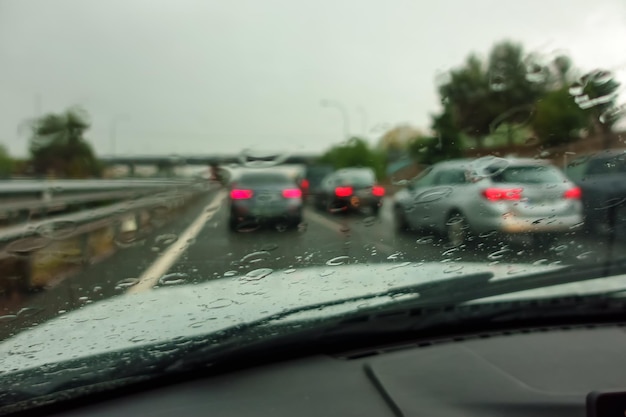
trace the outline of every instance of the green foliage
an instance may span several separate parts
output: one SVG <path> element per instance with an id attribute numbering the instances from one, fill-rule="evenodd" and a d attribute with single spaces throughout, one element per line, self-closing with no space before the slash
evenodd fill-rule
<path id="1" fill-rule="evenodd" d="M 567 90 L 565 88 L 547 93 L 542 100 L 537 103 L 531 123 L 532 128 L 543 144 L 547 146 L 557 145 L 570 142 L 581 137 L 578 132 L 589 127 L 589 118 L 586 112 L 578 107 Z"/>
<path id="2" fill-rule="evenodd" d="M 376 173 L 379 180 L 385 178 L 386 155 L 383 151 L 372 149 L 365 140 L 357 137 L 353 137 L 344 144 L 332 147 L 320 159 L 318 162 L 331 165 L 336 169 L 351 167 L 371 167 Z"/>
<path id="3" fill-rule="evenodd" d="M 462 156 L 462 140 L 460 132 L 456 126 L 454 118 L 449 107 L 446 107 L 440 115 L 433 116 L 432 123 L 432 128 L 436 135 L 436 137 L 418 138 L 409 144 L 409 153 L 414 160 L 421 164 L 433 164 L 445 160 L 454 159 Z"/>
<path id="4" fill-rule="evenodd" d="M 521 45 L 507 40 L 494 45 L 485 62 L 475 55 L 470 55 L 461 67 L 451 71 L 449 79 L 438 88 L 443 103 L 450 107 L 454 122 L 457 129 L 473 138 L 478 148 L 483 147 L 483 138 L 494 133 L 503 125 L 519 127 L 527 123 L 536 103 L 551 90 L 565 86 L 573 65 L 567 56 L 559 56 L 546 65 L 539 64 L 533 56 L 525 54 Z M 514 144 L 516 135 L 508 133 L 506 137 L 509 144 Z"/>
<path id="5" fill-rule="evenodd" d="M 84 138 L 84 134 L 90 126 L 85 112 L 80 109 L 72 108 L 60 114 L 48 114 L 31 123 L 30 153 L 35 174 L 40 175 L 52 174 L 56 176 L 71 178 L 81 178 L 99 175 L 101 168 L 90 145 Z"/>
<path id="6" fill-rule="evenodd" d="M 10 156 L 5 146 L 0 143 L 0 178 L 7 178 L 11 176 L 14 168 L 14 161 Z"/>

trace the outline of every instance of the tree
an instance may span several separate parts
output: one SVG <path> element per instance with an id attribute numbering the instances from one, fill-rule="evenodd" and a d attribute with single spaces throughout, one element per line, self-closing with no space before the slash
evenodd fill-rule
<path id="1" fill-rule="evenodd" d="M 0 143 L 0 178 L 6 178 L 11 177 L 12 173 L 13 173 L 14 163 L 13 159 L 10 156 L 5 146 Z"/>
<path id="2" fill-rule="evenodd" d="M 562 89 L 550 92 L 545 95 L 542 100 L 537 103 L 531 122 L 532 129 L 544 145 L 548 146 L 552 146 L 570 142 L 579 139 L 581 130 L 589 128 L 589 118 L 586 112 L 578 107 L 570 95 L 567 89 L 563 88 Z"/>
<path id="3" fill-rule="evenodd" d="M 100 167 L 89 144 L 84 138 L 84 134 L 90 126 L 88 120 L 87 115 L 83 110 L 76 108 L 71 108 L 60 114 L 48 114 L 30 123 L 31 133 L 30 152 L 35 175 L 46 175 L 51 174 L 63 177 L 78 178 L 96 176 L 100 174 Z"/>
<path id="4" fill-rule="evenodd" d="M 462 67 L 451 71 L 448 81 L 439 86 L 439 93 L 444 103 L 451 106 L 450 110 L 457 130 L 466 133 L 475 139 L 478 147 L 483 147 L 483 138 L 494 131 L 500 124 L 505 123 L 511 126 L 526 122 L 534 104 L 546 91 L 551 79 L 547 69 L 525 56 L 522 45 L 508 41 L 504 41 L 495 45 L 490 52 L 488 59 L 485 63 L 474 54 L 470 55 Z M 513 143 L 513 135 L 509 135 L 509 144 Z M 562 65 L 568 66 L 563 60 Z"/>
<path id="5" fill-rule="evenodd" d="M 580 81 L 569 90 L 575 93 L 577 88 L 581 93 L 575 96 L 575 100 L 581 108 L 587 110 L 588 114 L 591 119 L 594 130 L 602 135 L 605 149 L 610 148 L 613 134 L 612 128 L 617 119 L 611 116 L 611 110 L 615 108 L 620 83 L 615 80 L 611 72 L 604 70 L 595 70 L 581 77 Z"/>
<path id="6" fill-rule="evenodd" d="M 386 157 L 384 152 L 371 149 L 365 140 L 357 137 L 353 137 L 344 144 L 332 147 L 320 158 L 320 162 L 332 165 L 336 169 L 351 167 L 371 167 L 376 173 L 378 179 L 383 179 L 385 176 Z"/>
<path id="7" fill-rule="evenodd" d="M 424 137 L 416 138 L 409 146 L 409 153 L 417 163 L 430 165 L 445 160 L 458 158 L 462 156 L 462 142 L 460 132 L 456 126 L 452 112 L 450 108 L 446 107 L 442 113 L 432 117 L 432 128 L 435 134 L 433 137 Z"/>

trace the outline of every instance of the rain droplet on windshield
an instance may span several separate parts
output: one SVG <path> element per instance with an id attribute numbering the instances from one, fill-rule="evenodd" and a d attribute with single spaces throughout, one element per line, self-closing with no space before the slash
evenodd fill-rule
<path id="1" fill-rule="evenodd" d="M 161 277 L 158 281 L 158 285 L 161 286 L 177 285 L 185 283 L 189 279 L 188 275 L 184 273 L 177 272 L 173 273 L 167 274 Z"/>
<path id="2" fill-rule="evenodd" d="M 260 280 L 266 277 L 271 274 L 273 270 L 269 268 L 259 268 L 261 269 L 257 269 L 250 271 L 240 278 L 243 280 L 246 281 L 253 281 Z"/>
<path id="3" fill-rule="evenodd" d="M 135 285 L 139 282 L 139 278 L 127 278 L 121 280 L 116 283 L 115 288 L 117 290 L 125 289 L 131 287 Z"/>
<path id="4" fill-rule="evenodd" d="M 76 222 L 72 221 L 64 221 L 60 220 L 58 221 L 53 221 L 42 224 L 36 228 L 36 233 L 43 237 L 51 239 L 64 239 L 72 235 L 77 227 Z"/>
<path id="5" fill-rule="evenodd" d="M 325 265 L 331 266 L 335 266 L 342 265 L 346 263 L 350 260 L 350 256 L 338 256 L 327 261 Z"/>

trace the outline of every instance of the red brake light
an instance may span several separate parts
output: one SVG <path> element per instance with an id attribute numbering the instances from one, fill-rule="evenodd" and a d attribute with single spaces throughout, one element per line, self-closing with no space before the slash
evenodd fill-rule
<path id="1" fill-rule="evenodd" d="M 253 194 L 252 190 L 242 189 L 235 189 L 231 190 L 230 195 L 231 199 L 237 200 L 242 199 L 249 199 L 251 198 Z"/>
<path id="2" fill-rule="evenodd" d="M 385 189 L 381 186 L 376 185 L 372 187 L 372 193 L 374 196 L 381 197 L 385 195 Z"/>
<path id="3" fill-rule="evenodd" d="M 580 188 L 579 187 L 575 187 L 568 190 L 564 193 L 564 198 L 569 199 L 580 199 L 582 196 L 582 192 Z"/>
<path id="4" fill-rule="evenodd" d="M 335 195 L 338 197 L 347 197 L 353 194 L 353 188 L 349 186 L 345 186 L 343 187 L 336 187 L 335 190 Z"/>
<path id="5" fill-rule="evenodd" d="M 300 189 L 294 188 L 296 189 L 286 189 L 282 191 L 282 194 L 284 198 L 301 198 L 302 196 L 302 192 Z"/>
<path id="6" fill-rule="evenodd" d="M 500 188 L 488 188 L 483 191 L 484 197 L 491 201 L 512 200 L 520 200 L 521 198 L 522 188 L 514 188 L 510 189 Z"/>
<path id="7" fill-rule="evenodd" d="M 308 189 L 309 187 L 309 181 L 307 179 L 303 179 L 301 182 L 301 187 L 304 189 Z"/>

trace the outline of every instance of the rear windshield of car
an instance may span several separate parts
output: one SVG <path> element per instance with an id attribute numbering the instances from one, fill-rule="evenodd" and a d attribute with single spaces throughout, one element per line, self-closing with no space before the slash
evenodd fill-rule
<path id="1" fill-rule="evenodd" d="M 531 184 L 547 184 L 563 182 L 563 177 L 560 173 L 557 168 L 550 166 L 515 166 L 513 167 L 509 167 L 497 173 L 492 178 L 493 182 L 504 183 Z"/>
<path id="2" fill-rule="evenodd" d="M 359 187 L 363 187 L 372 186 L 375 182 L 375 177 L 373 173 L 368 171 L 364 171 L 360 172 L 355 172 L 343 173 L 338 176 L 338 182 L 342 184 L 354 186 Z"/>
<path id="3" fill-rule="evenodd" d="M 286 175 L 281 173 L 247 173 L 249 174 L 244 174 L 235 182 L 239 185 L 255 186 L 262 185 L 275 185 L 290 184 L 295 182 Z"/>

